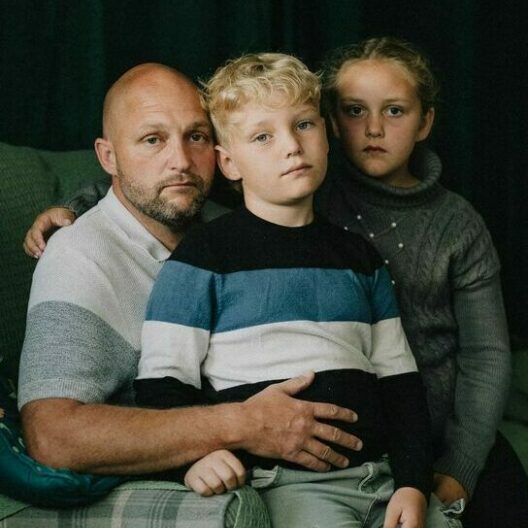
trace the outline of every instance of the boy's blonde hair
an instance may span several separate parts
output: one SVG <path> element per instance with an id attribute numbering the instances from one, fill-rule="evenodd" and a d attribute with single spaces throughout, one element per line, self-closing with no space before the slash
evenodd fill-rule
<path id="1" fill-rule="evenodd" d="M 319 109 L 321 93 L 321 84 L 318 75 L 314 74 L 296 57 L 280 53 L 260 53 L 258 54 L 247 54 L 229 61 L 217 70 L 207 83 L 202 84 L 202 97 L 216 132 L 217 139 L 220 144 L 228 143 L 231 131 L 230 114 L 250 102 L 271 108 L 277 105 L 272 99 L 277 93 L 285 96 L 284 105 L 292 105 L 308 103 Z M 277 106 L 283 106 L 281 102 Z"/>

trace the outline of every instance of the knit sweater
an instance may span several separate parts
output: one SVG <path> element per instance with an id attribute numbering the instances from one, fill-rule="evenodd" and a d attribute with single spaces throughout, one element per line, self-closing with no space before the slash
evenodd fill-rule
<path id="1" fill-rule="evenodd" d="M 335 424 L 362 438 L 364 447 L 361 451 L 343 451 L 353 466 L 378 459 L 388 450 L 396 487 L 412 486 L 429 495 L 431 482 L 431 459 L 429 421 L 425 396 L 414 358 L 404 335 L 390 278 L 378 254 L 362 237 L 342 230 L 321 219 L 303 227 L 284 227 L 260 219 L 244 208 L 190 230 L 164 266 L 152 291 L 142 335 L 142 351 L 136 386 L 140 404 L 158 407 L 201 404 L 202 375 L 208 382 L 205 390 L 210 402 L 245 400 L 271 383 L 298 375 L 310 368 L 317 373 L 315 382 L 298 396 L 313 401 L 326 401 L 354 409 L 360 418 L 356 424 Z M 285 462 L 259 458 L 251 461 L 252 465 L 271 467 Z"/>
<path id="2" fill-rule="evenodd" d="M 396 188 L 364 175 L 343 159 L 338 159 L 318 196 L 317 205 L 319 212 L 344 229 L 360 233 L 372 242 L 384 259 L 393 279 L 400 306 L 402 322 L 425 383 L 432 420 L 436 454 L 435 471 L 453 476 L 471 494 L 493 443 L 505 402 L 510 378 L 510 351 L 499 277 L 499 262 L 489 234 L 481 218 L 466 200 L 440 186 L 441 162 L 435 154 L 425 149 L 417 149 L 410 169 L 420 182 L 412 188 Z"/>

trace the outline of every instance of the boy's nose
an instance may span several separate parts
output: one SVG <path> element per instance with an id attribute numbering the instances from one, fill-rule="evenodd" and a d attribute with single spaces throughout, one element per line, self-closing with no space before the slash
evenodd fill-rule
<path id="1" fill-rule="evenodd" d="M 284 144 L 286 149 L 286 153 L 288 157 L 302 153 L 302 149 L 301 144 L 295 134 L 290 134 L 284 138 Z"/>

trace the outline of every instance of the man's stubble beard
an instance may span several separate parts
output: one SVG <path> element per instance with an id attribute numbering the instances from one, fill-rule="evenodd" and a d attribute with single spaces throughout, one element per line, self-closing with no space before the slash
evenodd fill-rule
<path id="1" fill-rule="evenodd" d="M 164 187 L 175 180 L 172 178 L 160 183 L 154 189 L 146 190 L 141 188 L 134 182 L 128 180 L 118 169 L 118 175 L 120 182 L 120 187 L 123 194 L 132 205 L 142 213 L 168 227 L 175 232 L 185 231 L 192 223 L 199 219 L 201 210 L 207 198 L 210 186 L 206 185 L 202 178 L 194 174 L 186 174 L 185 179 L 193 183 L 195 191 L 195 197 L 192 202 L 187 208 L 183 208 L 175 202 L 170 202 L 161 198 L 161 193 Z"/>

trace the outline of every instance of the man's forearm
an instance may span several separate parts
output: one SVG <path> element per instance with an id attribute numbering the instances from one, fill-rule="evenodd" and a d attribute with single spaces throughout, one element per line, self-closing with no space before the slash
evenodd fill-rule
<path id="1" fill-rule="evenodd" d="M 29 403 L 22 410 L 25 439 L 29 454 L 40 462 L 55 467 L 66 467 L 76 471 L 109 474 L 138 474 L 167 470 L 193 461 L 219 448 L 233 449 L 245 443 L 246 413 L 241 404 L 235 404 L 165 410 L 155 410 L 80 403 L 73 400 L 49 399 Z"/>
<path id="2" fill-rule="evenodd" d="M 115 474 L 140 474 L 171 469 L 193 461 L 217 449 L 242 449 L 260 456 L 283 459 L 317 471 L 327 470 L 330 466 L 347 467 L 347 459 L 329 447 L 329 442 L 350 449 L 361 449 L 361 442 L 355 437 L 325 422 L 329 420 L 353 422 L 358 418 L 352 411 L 331 404 L 302 401 L 292 397 L 313 382 L 313 373 L 270 386 L 244 402 L 211 406 L 161 410 L 133 408 L 96 404 L 85 404 L 69 399 L 41 399 L 26 404 L 22 409 L 22 416 L 25 438 L 29 453 L 40 462 L 55 467 L 66 467 L 79 471 Z"/>

